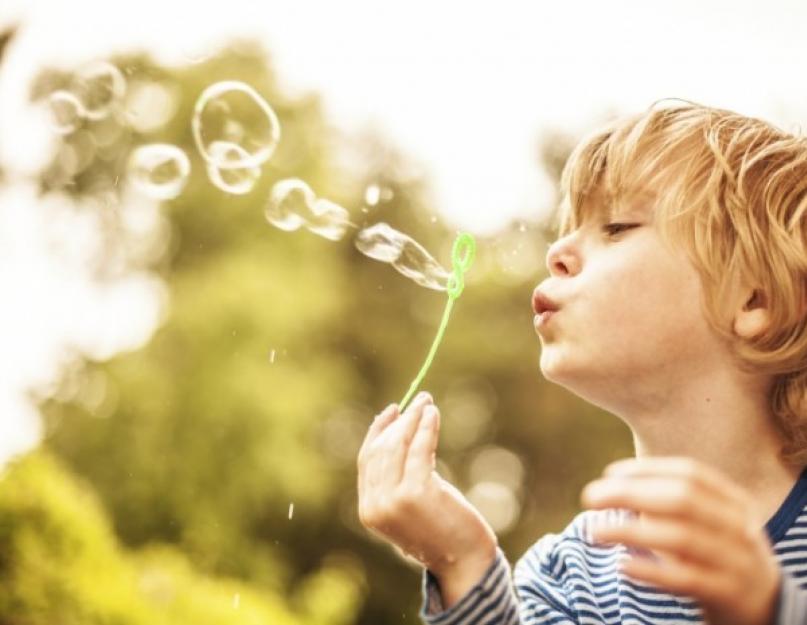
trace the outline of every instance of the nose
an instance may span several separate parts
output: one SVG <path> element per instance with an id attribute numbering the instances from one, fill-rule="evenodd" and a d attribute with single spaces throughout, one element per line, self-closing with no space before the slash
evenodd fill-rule
<path id="1" fill-rule="evenodd" d="M 547 268 L 550 274 L 554 276 L 567 276 L 576 274 L 579 270 L 579 257 L 576 251 L 571 244 L 570 235 L 556 240 L 549 248 L 547 252 L 546 261 Z"/>

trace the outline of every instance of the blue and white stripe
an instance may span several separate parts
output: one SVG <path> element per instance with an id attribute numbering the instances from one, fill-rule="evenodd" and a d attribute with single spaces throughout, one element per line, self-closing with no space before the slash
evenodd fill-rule
<path id="1" fill-rule="evenodd" d="M 495 560 L 478 584 L 450 609 L 443 610 L 437 581 L 429 571 L 425 571 L 422 586 L 424 601 L 419 617 L 427 625 L 680 625 L 704 622 L 702 611 L 694 600 L 664 592 L 645 584 L 634 582 L 618 571 L 617 561 L 630 552 L 624 545 L 602 546 L 593 544 L 587 538 L 592 522 L 620 522 L 632 514 L 624 510 L 582 511 L 561 534 L 549 534 L 541 538 L 517 563 L 511 580 L 511 566 L 499 547 Z M 784 576 L 779 602 L 776 625 L 807 625 L 807 474 L 803 474 L 781 508 L 766 526 Z"/>

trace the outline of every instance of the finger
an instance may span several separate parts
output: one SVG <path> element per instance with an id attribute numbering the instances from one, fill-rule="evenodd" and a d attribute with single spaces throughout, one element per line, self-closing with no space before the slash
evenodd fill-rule
<path id="1" fill-rule="evenodd" d="M 715 575 L 713 571 L 698 566 L 694 564 L 672 560 L 652 560 L 648 558 L 637 556 L 633 556 L 620 560 L 618 567 L 622 572 L 635 580 L 641 581 L 676 594 L 689 596 L 704 603 L 716 603 L 726 593 L 725 584 L 721 576 Z"/>
<path id="2" fill-rule="evenodd" d="M 626 508 L 637 512 L 678 519 L 683 519 L 718 530 L 740 533 L 746 531 L 746 516 L 726 506 L 723 501 L 715 501 L 701 492 L 692 488 L 690 484 L 677 478 L 637 478 L 613 477 L 593 481 L 584 488 L 581 498 L 585 506 L 593 509 Z"/>
<path id="3" fill-rule="evenodd" d="M 603 471 L 605 477 L 666 477 L 676 477 L 690 482 L 697 487 L 709 492 L 714 498 L 723 500 L 734 505 L 746 505 L 749 497 L 745 490 L 714 467 L 687 457 L 662 456 L 658 457 L 631 458 L 616 461 L 607 466 Z"/>
<path id="4" fill-rule="evenodd" d="M 392 403 L 387 406 L 381 413 L 377 414 L 373 421 L 369 427 L 359 452 L 359 458 L 362 457 L 366 450 L 388 425 L 399 416 L 399 408 L 398 404 Z"/>
<path id="5" fill-rule="evenodd" d="M 398 485 L 402 477 L 404 462 L 410 445 L 418 426 L 424 407 L 433 400 L 427 392 L 421 392 L 406 410 L 400 419 L 390 425 L 379 439 L 378 451 L 381 455 L 382 469 L 380 487 L 387 489 L 392 489 Z"/>
<path id="6" fill-rule="evenodd" d="M 740 561 L 736 558 L 738 546 L 728 542 L 725 535 L 690 523 L 659 518 L 649 517 L 637 522 L 631 522 L 620 525 L 597 526 L 592 531 L 593 538 L 596 542 L 619 543 L 632 547 L 649 550 L 709 568 L 734 568 L 740 566 Z"/>
<path id="7" fill-rule="evenodd" d="M 414 485 L 425 484 L 436 465 L 436 450 L 439 438 L 439 411 L 435 405 L 427 405 L 424 409 L 416 432 L 414 436 L 405 460 L 403 473 L 401 481 Z"/>
<path id="8" fill-rule="evenodd" d="M 376 416 L 368 431 L 360 449 L 357 460 L 357 487 L 360 498 L 368 496 L 369 490 L 378 483 L 378 478 L 381 469 L 378 457 L 373 458 L 369 451 L 373 442 L 389 423 L 399 416 L 398 404 L 390 404 L 380 413 Z"/>

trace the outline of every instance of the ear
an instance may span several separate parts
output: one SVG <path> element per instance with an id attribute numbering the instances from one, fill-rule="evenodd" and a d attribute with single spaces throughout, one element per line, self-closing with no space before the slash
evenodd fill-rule
<path id="1" fill-rule="evenodd" d="M 751 291 L 745 291 L 745 295 L 741 301 L 741 308 L 735 313 L 733 328 L 735 334 L 743 338 L 749 339 L 760 334 L 766 330 L 770 323 L 770 313 L 768 305 L 768 300 L 763 291 L 759 289 L 755 289 Z"/>

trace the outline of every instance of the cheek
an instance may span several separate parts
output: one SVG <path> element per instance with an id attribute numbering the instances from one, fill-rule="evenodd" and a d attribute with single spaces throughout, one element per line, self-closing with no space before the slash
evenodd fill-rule
<path id="1" fill-rule="evenodd" d="M 601 275 L 598 284 L 607 284 L 609 288 L 591 289 L 591 298 L 588 302 L 589 322 L 585 324 L 585 334 L 602 353 L 603 357 L 644 363 L 649 359 L 656 361 L 670 359 L 675 360 L 689 356 L 709 343 L 707 327 L 701 313 L 700 286 L 698 279 L 688 268 L 668 263 L 648 263 L 619 273 L 615 271 L 608 274 L 607 279 Z"/>

